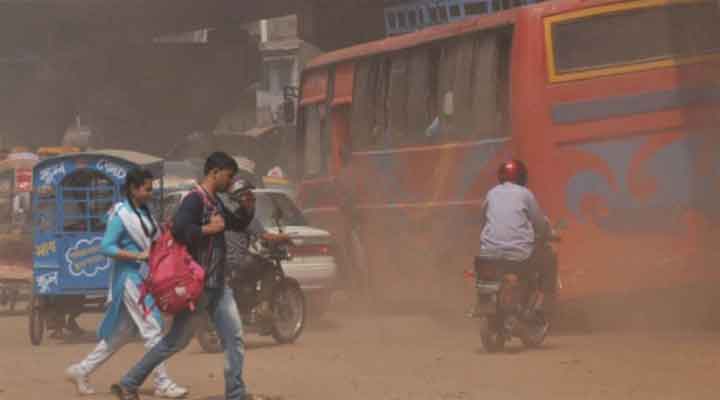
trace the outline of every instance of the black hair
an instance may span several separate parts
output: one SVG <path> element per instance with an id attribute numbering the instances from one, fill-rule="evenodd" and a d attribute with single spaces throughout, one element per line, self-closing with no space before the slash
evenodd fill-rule
<path id="1" fill-rule="evenodd" d="M 235 173 L 238 171 L 239 167 L 237 163 L 231 156 L 224 152 L 213 152 L 206 160 L 204 167 L 204 175 L 207 176 L 211 171 L 215 169 L 222 170 L 229 170 Z"/>
<path id="2" fill-rule="evenodd" d="M 152 238 L 156 235 L 158 229 L 152 217 L 149 218 L 152 226 L 152 231 L 145 224 L 144 220 L 139 212 L 136 208 L 131 198 L 131 188 L 138 188 L 144 185 L 147 180 L 153 181 L 154 177 L 153 174 L 148 170 L 141 168 L 136 168 L 131 170 L 127 173 L 124 188 L 125 195 L 132 210 L 139 218 L 143 232 L 147 237 Z M 147 215 L 152 216 L 147 205 L 142 205 L 141 208 Z"/>

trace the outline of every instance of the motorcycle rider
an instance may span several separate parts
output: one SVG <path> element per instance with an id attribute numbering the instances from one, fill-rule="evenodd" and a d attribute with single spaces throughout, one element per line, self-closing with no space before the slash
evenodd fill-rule
<path id="1" fill-rule="evenodd" d="M 256 198 L 253 192 L 255 188 L 250 182 L 244 179 L 236 179 L 231 185 L 229 190 L 230 206 L 235 214 L 253 220 L 244 231 L 237 231 L 226 232 L 226 239 L 228 247 L 227 259 L 232 272 L 233 280 L 237 279 L 242 280 L 261 281 L 261 289 L 259 295 L 260 303 L 257 309 L 259 317 L 265 319 L 270 318 L 272 314 L 271 301 L 275 279 L 272 269 L 268 268 L 264 260 L 250 251 L 250 247 L 258 238 L 270 242 L 288 242 L 289 236 L 282 234 L 274 234 L 266 231 L 259 220 L 255 218 Z"/>
<path id="2" fill-rule="evenodd" d="M 542 295 L 537 306 L 550 313 L 557 280 L 557 267 L 556 256 L 547 241 L 554 235 L 548 219 L 541 209 L 533 193 L 527 188 L 528 180 L 528 169 L 522 161 L 512 160 L 501 164 L 498 170 L 499 183 L 488 192 L 482 207 L 482 230 L 479 256 L 475 259 L 476 280 L 478 264 L 485 262 L 500 262 L 524 274 L 538 270 L 540 278 L 539 283 Z M 490 295 L 478 293 L 477 300 L 474 309 L 470 312 L 473 316 L 483 314 L 490 303 Z"/>

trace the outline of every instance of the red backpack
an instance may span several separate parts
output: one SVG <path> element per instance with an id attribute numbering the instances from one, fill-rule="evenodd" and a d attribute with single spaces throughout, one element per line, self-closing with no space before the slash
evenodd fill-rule
<path id="1" fill-rule="evenodd" d="M 197 301 L 203 292 L 205 273 L 202 267 L 195 262 L 185 246 L 176 241 L 172 235 L 170 228 L 166 225 L 159 239 L 152 244 L 148 263 L 149 267 L 149 273 L 143 284 L 139 302 L 145 308 L 144 298 L 148 293 L 153 296 L 157 307 L 164 313 L 176 314 L 186 309 L 194 310 Z M 149 310 L 145 309 L 147 315 Z"/>

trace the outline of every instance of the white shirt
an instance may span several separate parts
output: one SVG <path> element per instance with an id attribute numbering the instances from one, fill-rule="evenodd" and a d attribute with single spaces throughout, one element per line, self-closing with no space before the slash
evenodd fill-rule
<path id="1" fill-rule="evenodd" d="M 547 237 L 550 231 L 548 222 L 531 191 L 524 187 L 510 182 L 507 182 L 496 186 L 487 193 L 484 206 L 483 205 L 485 222 L 481 235 L 481 243 L 480 256 L 486 258 L 520 261 L 528 259 L 532 253 L 537 239 Z"/>

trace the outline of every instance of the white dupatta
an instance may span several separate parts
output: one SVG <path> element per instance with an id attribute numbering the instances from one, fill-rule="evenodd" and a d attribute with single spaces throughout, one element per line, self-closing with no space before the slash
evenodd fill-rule
<path id="1" fill-rule="evenodd" d="M 109 213 L 109 217 L 108 221 L 116 215 L 119 217 L 125 229 L 133 242 L 134 242 L 140 247 L 142 251 L 149 250 L 152 244 L 160 235 L 160 230 L 159 226 L 152 215 L 146 215 L 139 209 L 137 214 L 124 202 L 119 202 L 112 207 Z M 155 234 L 152 238 L 147 236 L 142 228 L 141 221 L 141 217 L 146 228 L 152 230 L 153 225 L 157 228 Z M 148 270 L 148 266 L 146 262 L 141 262 L 140 272 L 143 277 L 147 276 Z M 111 272 L 108 299 L 108 303 L 112 301 L 113 275 Z"/>

